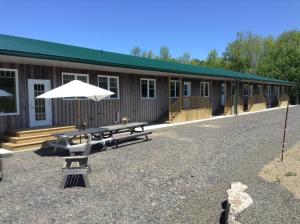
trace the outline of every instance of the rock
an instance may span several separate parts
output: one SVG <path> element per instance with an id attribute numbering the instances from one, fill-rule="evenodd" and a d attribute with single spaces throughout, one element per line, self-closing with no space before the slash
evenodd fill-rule
<path id="1" fill-rule="evenodd" d="M 235 221 L 236 216 L 252 204 L 253 204 L 253 201 L 249 194 L 245 192 L 243 192 L 249 188 L 245 185 L 239 182 L 235 182 L 231 184 L 231 188 L 227 190 L 228 198 L 227 209 L 227 223 L 230 224 L 237 224 L 240 222 Z"/>

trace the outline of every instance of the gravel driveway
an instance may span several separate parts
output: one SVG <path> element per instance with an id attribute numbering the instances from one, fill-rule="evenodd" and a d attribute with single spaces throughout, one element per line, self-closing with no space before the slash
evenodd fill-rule
<path id="1" fill-rule="evenodd" d="M 0 223 L 152 223 L 198 223 L 211 224 L 218 223 L 223 211 L 221 203 L 226 199 L 226 191 L 232 181 L 239 181 L 249 186 L 248 192 L 255 202 L 239 216 L 239 221 L 244 224 L 257 223 L 300 223 L 300 202 L 284 188 L 278 184 L 265 182 L 258 174 L 262 167 L 279 154 L 281 149 L 282 131 L 285 109 L 271 111 L 190 124 L 156 130 L 152 136 L 152 141 L 129 145 L 105 152 L 98 152 L 91 155 L 90 164 L 94 172 L 90 175 L 91 189 L 78 187 L 62 190 L 57 187 L 62 179 L 61 172 L 63 159 L 49 151 L 41 152 L 20 152 L 6 162 L 7 179 L 0 183 Z M 290 111 L 287 136 L 288 148 L 300 141 L 300 107 L 293 107 Z"/>

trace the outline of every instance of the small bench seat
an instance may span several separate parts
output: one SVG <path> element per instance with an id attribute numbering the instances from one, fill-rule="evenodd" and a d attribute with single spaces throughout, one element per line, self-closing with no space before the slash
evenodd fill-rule
<path id="1" fill-rule="evenodd" d="M 1 148 L 0 149 L 0 158 L 7 158 L 13 156 L 13 152 L 12 151 Z"/>
<path id="2" fill-rule="evenodd" d="M 144 132 L 137 132 L 130 134 L 124 134 L 114 135 L 113 137 L 116 148 L 118 147 L 118 144 L 119 142 L 128 140 L 133 139 L 138 137 L 145 136 L 145 139 L 146 141 L 149 140 L 148 137 L 149 134 L 152 134 L 152 132 L 148 131 Z"/>

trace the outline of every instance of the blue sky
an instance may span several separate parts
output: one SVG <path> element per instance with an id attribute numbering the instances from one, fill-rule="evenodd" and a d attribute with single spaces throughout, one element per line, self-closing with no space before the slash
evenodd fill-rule
<path id="1" fill-rule="evenodd" d="M 256 34 L 267 36 L 271 35 L 276 36 L 284 31 L 300 28 L 300 0 L 292 0 L 201 0 L 180 1 L 174 0 L 151 0 L 147 1 L 139 0 L 112 0 L 108 1 L 70 0 L 0 0 L 1 11 L 0 16 L 0 33 L 27 37 L 58 42 L 128 54 L 133 46 L 137 45 L 144 49 L 151 49 L 158 53 L 161 45 L 166 45 L 170 48 L 172 56 L 176 57 L 185 52 L 190 52 L 194 58 L 204 59 L 209 51 L 214 48 L 221 54 L 228 42 L 234 40 L 237 31 L 250 31 Z"/>

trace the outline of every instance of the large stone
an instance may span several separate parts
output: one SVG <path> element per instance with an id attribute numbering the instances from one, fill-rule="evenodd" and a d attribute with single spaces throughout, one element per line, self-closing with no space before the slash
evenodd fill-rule
<path id="1" fill-rule="evenodd" d="M 227 212 L 227 223 L 232 224 L 236 224 L 240 223 L 235 220 L 236 216 L 252 204 L 253 204 L 253 201 L 249 194 L 245 192 L 243 192 L 249 188 L 245 185 L 239 182 L 235 182 L 231 184 L 231 188 L 227 190 L 228 197 Z"/>

